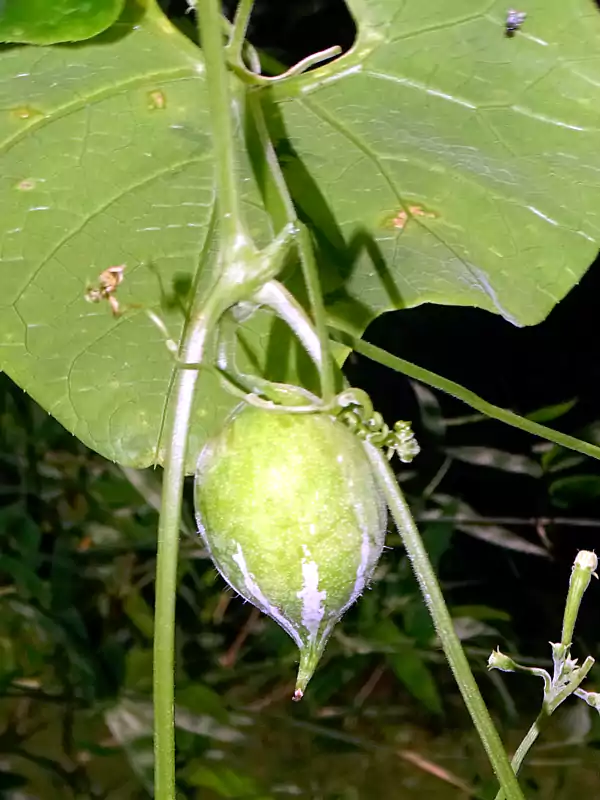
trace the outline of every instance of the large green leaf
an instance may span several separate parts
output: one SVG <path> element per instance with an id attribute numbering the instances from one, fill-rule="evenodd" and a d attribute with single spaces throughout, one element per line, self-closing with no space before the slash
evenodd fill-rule
<path id="1" fill-rule="evenodd" d="M 194 283 L 214 207 L 213 169 L 201 52 L 152 8 L 141 20 L 139 6 L 132 4 L 117 26 L 83 46 L 9 48 L 0 54 L 0 257 L 2 292 L 0 300 L 0 355 L 4 371 L 86 444 L 120 463 L 141 466 L 163 461 L 160 437 L 165 424 L 175 374 L 174 363 L 160 335 L 141 311 L 115 319 L 104 304 L 93 306 L 83 300 L 87 283 L 96 283 L 99 273 L 111 265 L 128 264 L 119 301 L 155 307 L 161 302 L 161 284 L 167 291 L 181 275 Z M 232 408 L 233 400 L 205 373 L 201 379 L 191 432 L 190 467 L 205 437 Z M 253 233 L 259 237 L 267 224 L 250 192 L 246 210 Z M 179 336 L 182 322 L 179 314 L 164 312 L 174 338 Z M 252 324 L 258 346 L 267 322 L 259 317 Z"/>
<path id="2" fill-rule="evenodd" d="M 105 30 L 113 24 L 123 9 L 125 0 L 50 0 L 0 0 L 0 41 L 5 42 L 40 44 L 53 44 L 59 42 L 83 40 L 94 36 Z"/>
<path id="3" fill-rule="evenodd" d="M 295 199 L 316 232 L 331 315 L 339 325 L 359 333 L 381 311 L 429 301 L 481 305 L 522 324 L 538 321 L 580 276 L 597 250 L 600 156 L 597 130 L 600 95 L 600 22 L 582 0 L 531 9 L 525 28 L 512 39 L 503 37 L 504 7 L 481 7 L 473 1 L 435 2 L 357 1 L 351 4 L 361 30 L 355 50 L 337 62 L 264 94 L 268 115 Z M 128 264 L 119 301 L 155 307 L 179 275 L 194 283 L 211 277 L 197 272 L 214 220 L 214 181 L 201 52 L 173 28 L 148 0 L 148 9 L 132 2 L 113 28 L 82 45 L 4 48 L 0 53 L 0 353 L 2 368 L 81 440 L 109 458 L 137 467 L 162 461 L 162 432 L 168 420 L 175 368 L 159 334 L 140 310 L 115 319 L 105 307 L 85 304 L 84 291 L 109 265 Z M 246 363 L 278 380 L 304 371 L 279 326 L 260 313 L 244 329 Z M 190 437 L 190 470 L 201 444 L 233 406 L 232 400 L 205 374 L 201 377 Z M 252 181 L 244 179 L 245 211 L 259 244 L 267 242 L 269 226 Z M 180 316 L 164 312 L 173 337 L 181 332 Z M 240 177 L 251 175 L 240 146 Z M 235 88 L 238 113 L 243 114 L 242 88 Z"/>
<path id="4" fill-rule="evenodd" d="M 273 104 L 270 118 L 287 174 L 303 212 L 320 232 L 322 256 L 327 258 L 330 313 L 339 325 L 360 335 L 368 322 L 383 311 L 430 302 L 478 306 L 500 314 L 517 325 L 539 323 L 582 275 L 597 253 L 600 230 L 600 11 L 592 0 L 533 0 L 526 5 L 527 17 L 522 29 L 511 39 L 505 35 L 507 4 L 501 0 L 348 0 L 360 33 L 352 51 L 323 70 L 307 74 L 273 90 Z"/>

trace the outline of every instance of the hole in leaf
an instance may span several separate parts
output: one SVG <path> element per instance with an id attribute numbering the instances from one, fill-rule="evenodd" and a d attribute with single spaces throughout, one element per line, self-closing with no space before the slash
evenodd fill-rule
<path id="1" fill-rule="evenodd" d="M 248 39 L 257 48 L 270 56 L 286 68 L 315 53 L 337 45 L 342 48 L 342 53 L 347 52 L 353 45 L 356 35 L 356 26 L 344 0 L 256 0 L 249 26 Z M 224 11 L 229 19 L 233 19 L 238 4 L 236 0 L 224 0 L 223 5 Z"/>

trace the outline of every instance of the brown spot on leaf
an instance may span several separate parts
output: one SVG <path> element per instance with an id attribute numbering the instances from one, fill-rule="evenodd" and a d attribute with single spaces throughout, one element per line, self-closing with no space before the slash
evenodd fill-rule
<path id="1" fill-rule="evenodd" d="M 402 209 L 396 213 L 392 213 L 388 218 L 385 227 L 392 227 L 398 230 L 403 230 L 412 218 L 437 218 L 438 214 L 429 210 L 420 204 L 412 203 L 407 205 Z"/>
<path id="2" fill-rule="evenodd" d="M 166 97 L 164 93 L 160 90 L 155 90 L 148 92 L 149 106 L 150 109 L 157 109 L 161 110 L 166 108 Z"/>
<path id="3" fill-rule="evenodd" d="M 29 191 L 33 190 L 36 186 L 36 180 L 29 178 L 20 181 L 16 184 L 16 188 L 21 191 Z"/>
<path id="4" fill-rule="evenodd" d="M 427 210 L 421 206 L 417 205 L 410 205 L 408 208 L 409 213 L 414 217 L 436 218 L 438 216 L 435 213 Z"/>
<path id="5" fill-rule="evenodd" d="M 404 228 L 408 220 L 408 215 L 406 211 L 402 210 L 395 216 L 392 222 L 393 226 L 394 227 L 401 230 Z"/>
<path id="6" fill-rule="evenodd" d="M 43 116 L 42 112 L 29 106 L 24 105 L 12 109 L 11 112 L 12 116 L 20 120 L 27 120 L 36 117 Z"/>

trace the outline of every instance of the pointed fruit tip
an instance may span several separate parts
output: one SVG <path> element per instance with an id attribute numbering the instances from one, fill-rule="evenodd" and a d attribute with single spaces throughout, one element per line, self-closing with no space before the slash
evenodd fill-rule
<path id="1" fill-rule="evenodd" d="M 308 683 L 313 675 L 321 655 L 322 647 L 316 647 L 313 645 L 301 649 L 300 656 L 300 663 L 296 682 L 296 686 L 293 698 L 296 702 L 302 699 Z"/>

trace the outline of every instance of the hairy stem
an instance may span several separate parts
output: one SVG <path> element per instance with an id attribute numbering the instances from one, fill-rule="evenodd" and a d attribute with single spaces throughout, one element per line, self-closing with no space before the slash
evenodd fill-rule
<path id="1" fill-rule="evenodd" d="M 180 370 L 177 380 L 173 423 L 166 456 L 158 536 L 154 638 L 154 661 L 153 684 L 154 712 L 155 792 L 156 800 L 175 800 L 174 703 L 174 641 L 177 567 L 181 513 L 189 424 L 195 387 L 198 375 L 197 371 Z M 202 363 L 207 337 L 219 314 L 215 303 L 209 303 L 189 326 L 182 355 L 185 360 Z"/>
<path id="2" fill-rule="evenodd" d="M 455 630 L 435 574 L 411 513 L 387 459 L 379 449 L 365 442 L 365 448 L 402 539 L 443 647 L 446 658 L 451 668 L 471 717 L 507 800 L 525 800 L 508 759 L 504 747 L 482 698 Z"/>

